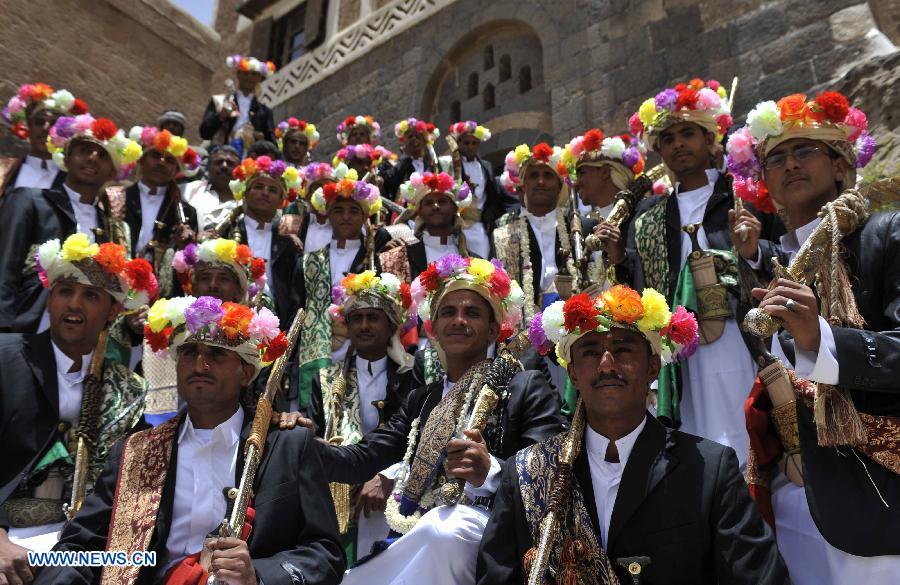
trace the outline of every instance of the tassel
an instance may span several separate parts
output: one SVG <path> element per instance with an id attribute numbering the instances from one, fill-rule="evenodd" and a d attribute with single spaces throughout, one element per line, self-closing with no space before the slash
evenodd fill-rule
<path id="1" fill-rule="evenodd" d="M 867 440 L 865 430 L 862 421 L 847 392 L 830 385 L 818 384 L 814 404 L 814 417 L 817 430 L 818 444 L 824 447 L 843 445 L 856 446 L 865 444 Z"/>
<path id="2" fill-rule="evenodd" d="M 344 535 L 348 532 L 350 516 L 350 484 L 333 482 L 328 484 L 334 503 L 340 534 Z"/>

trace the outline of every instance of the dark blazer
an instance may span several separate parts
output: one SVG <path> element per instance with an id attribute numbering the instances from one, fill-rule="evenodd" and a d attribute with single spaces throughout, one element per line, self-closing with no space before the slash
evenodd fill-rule
<path id="1" fill-rule="evenodd" d="M 482 168 L 485 182 L 484 192 L 485 196 L 485 202 L 482 212 L 481 220 L 489 234 L 497 220 L 504 214 L 521 206 L 519 199 L 510 195 L 502 188 L 489 163 L 479 156 L 475 158 Z M 463 170 L 464 179 L 468 178 Z"/>
<path id="2" fill-rule="evenodd" d="M 223 122 L 217 113 L 212 99 L 210 99 L 203 115 L 199 130 L 200 136 L 205 140 L 212 140 L 219 131 L 223 130 L 226 136 L 230 135 L 236 122 L 237 118 L 229 118 Z M 274 128 L 274 120 L 272 110 L 260 102 L 253 95 L 248 119 L 256 131 L 262 133 L 265 140 L 275 143 Z"/>
<path id="3" fill-rule="evenodd" d="M 316 441 L 308 429 L 298 428 L 285 431 L 273 428 L 269 433 L 254 486 L 255 522 L 248 543 L 251 559 L 258 576 L 267 585 L 290 585 L 294 583 L 338 584 L 346 565 L 328 485 L 321 481 L 323 470 L 317 451 L 310 446 Z M 93 494 L 86 499 L 78 515 L 64 530 L 55 551 L 105 550 L 123 446 L 120 442 L 115 449 L 97 483 Z M 150 585 L 163 575 L 154 574 L 165 565 L 166 543 L 172 523 L 178 450 L 176 442 L 163 489 L 159 511 L 149 549 L 157 552 L 157 566 L 142 568 L 136 583 Z M 39 573 L 35 585 L 86 584 L 99 582 L 100 568 L 82 567 L 47 567 Z M 247 413 L 241 437 L 242 446 L 249 434 L 253 417 Z M 239 449 L 235 481 L 237 486 L 243 466 L 243 449 Z"/>
<path id="4" fill-rule="evenodd" d="M 136 182 L 125 190 L 125 222 L 129 225 L 131 240 L 132 257 L 143 257 L 142 251 L 136 250 L 142 224 L 142 211 L 139 186 Z M 159 233 L 158 238 L 164 242 L 171 239 L 173 227 L 178 223 L 175 205 L 166 200 L 162 203 L 155 219 L 166 225 Z M 196 211 L 193 206 L 181 199 L 182 208 L 192 230 L 198 232 L 198 223 Z M 181 194 L 179 189 L 179 199 Z"/>
<path id="5" fill-rule="evenodd" d="M 294 316 L 302 304 L 302 289 L 303 277 L 302 252 L 298 250 L 291 238 L 283 236 L 278 233 L 278 221 L 273 221 L 270 226 L 272 237 L 270 258 L 272 281 L 267 283 L 274 297 L 275 312 L 279 318 L 283 329 L 288 329 Z M 241 221 L 239 225 L 242 241 L 248 242 L 245 223 Z"/>
<path id="6" fill-rule="evenodd" d="M 36 332 L 45 307 L 48 291 L 42 286 L 36 273 L 28 277 L 23 276 L 26 258 L 35 252 L 37 246 L 51 239 L 58 238 L 61 242 L 76 231 L 76 218 L 67 194 L 61 186 L 59 189 L 43 189 L 21 188 L 12 190 L 0 199 L 0 216 L 4 225 L 0 232 L 0 307 L 0 331 L 30 333 Z M 100 227 L 106 222 L 99 209 L 97 215 L 97 223 Z M 105 233 L 100 236 L 99 243 L 107 242 Z"/>
<path id="7" fill-rule="evenodd" d="M 16 181 L 26 158 L 25 156 L 18 158 L 6 158 L 0 159 L 0 197 L 13 190 Z M 59 169 L 49 189 L 61 190 L 66 177 L 66 172 Z M 8 169 L 6 174 L 1 174 L 4 168 Z"/>
<path id="8" fill-rule="evenodd" d="M 739 470 L 736 455 L 732 449 L 698 437 L 667 429 L 648 415 L 647 424 L 638 437 L 624 469 L 609 527 L 609 542 L 602 543 L 613 565 L 618 558 L 649 555 L 651 562 L 641 574 L 643 585 L 749 584 L 783 585 L 787 574 L 771 530 L 758 513 Z M 477 583 L 484 585 L 523 583 L 527 578 L 522 566 L 522 557 L 534 543 L 526 520 L 513 459 L 506 463 L 491 515 L 481 542 L 477 565 Z M 596 535 L 601 534 L 587 454 L 582 450 L 574 463 L 575 487 L 581 490 Z M 623 568 L 616 566 L 621 583 L 631 583 L 631 577 Z"/>
<path id="9" fill-rule="evenodd" d="M 415 171 L 413 164 L 413 159 L 409 155 L 403 154 L 396 165 L 392 166 L 386 162 L 379 166 L 379 173 L 384 182 L 382 190 L 382 194 L 391 200 L 395 200 L 400 187 Z M 426 153 L 423 159 L 424 163 L 424 170 L 428 172 L 434 172 L 435 166 Z"/>
<path id="10" fill-rule="evenodd" d="M 412 388 L 412 373 L 408 371 L 404 373 L 397 373 L 398 366 L 392 359 L 387 358 L 387 384 L 384 408 L 382 412 L 383 420 L 389 421 L 400 408 Z M 311 401 L 306 410 L 306 417 L 314 421 L 316 425 L 316 437 L 324 437 L 325 429 L 325 418 L 323 404 L 325 400 L 323 395 L 319 376 L 313 376 L 312 383 Z"/>
<path id="11" fill-rule="evenodd" d="M 406 449 L 408 436 L 413 419 L 420 417 L 420 428 L 424 428 L 428 416 L 442 398 L 443 381 L 415 389 L 410 393 L 402 406 L 384 427 L 376 429 L 364 436 L 362 441 L 354 445 L 335 447 L 320 444 L 327 480 L 348 483 L 362 483 L 390 465 L 402 460 Z M 561 403 L 558 394 L 550 387 L 538 372 L 529 371 L 516 374 L 509 383 L 509 399 L 501 417 L 502 441 L 490 449 L 494 456 L 502 460 L 510 457 L 521 448 L 549 437 L 563 430 L 565 423 L 560 413 Z"/>

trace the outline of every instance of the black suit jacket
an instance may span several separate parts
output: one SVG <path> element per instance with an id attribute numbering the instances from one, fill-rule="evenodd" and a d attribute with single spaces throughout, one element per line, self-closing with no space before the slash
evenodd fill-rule
<path id="1" fill-rule="evenodd" d="M 482 168 L 485 184 L 484 190 L 485 198 L 485 204 L 482 210 L 481 221 L 485 226 L 488 233 L 492 230 L 497 220 L 506 213 L 522 206 L 518 199 L 511 196 L 502 188 L 489 163 L 480 157 L 476 158 Z"/>
<path id="2" fill-rule="evenodd" d="M 303 277 L 302 252 L 298 250 L 291 239 L 278 233 L 278 221 L 273 221 L 270 225 L 272 236 L 270 258 L 272 281 L 267 283 L 274 297 L 275 311 L 280 320 L 281 326 L 285 330 L 289 327 L 296 312 L 302 305 L 302 294 Z M 245 222 L 241 221 L 239 225 L 242 242 L 248 242 Z"/>
<path id="3" fill-rule="evenodd" d="M 412 373 L 408 371 L 403 373 L 397 373 L 398 366 L 392 359 L 387 358 L 387 383 L 384 408 L 382 412 L 383 420 L 387 422 L 399 409 L 412 388 Z M 324 437 L 325 429 L 325 417 L 323 405 L 325 399 L 322 394 L 322 390 L 319 376 L 313 376 L 312 383 L 311 401 L 306 410 L 306 417 L 316 422 L 316 437 Z"/>
<path id="4" fill-rule="evenodd" d="M 35 333 L 38 327 L 46 304 L 48 291 L 42 286 L 36 273 L 26 278 L 22 275 L 27 256 L 35 251 L 35 247 L 51 239 L 58 238 L 61 242 L 76 232 L 76 218 L 67 194 L 62 187 L 58 189 L 43 189 L 21 188 L 13 190 L 0 199 L 0 216 L 4 225 L 0 231 L 0 331 Z M 97 214 L 97 225 L 102 226 L 105 221 L 98 209 Z M 97 243 L 107 242 L 105 232 Z"/>
<path id="5" fill-rule="evenodd" d="M 253 506 L 256 512 L 253 530 L 248 541 L 251 560 L 259 578 L 267 585 L 290 585 L 294 583 L 338 584 L 346 567 L 330 492 L 321 478 L 324 471 L 316 449 L 312 448 L 315 439 L 307 429 L 297 428 L 286 431 L 273 428 L 268 434 L 265 448 L 254 486 Z M 55 551 L 105 550 L 123 446 L 120 442 L 115 449 L 97 483 L 93 494 L 86 499 L 78 515 L 64 530 Z M 149 549 L 157 552 L 157 566 L 142 569 L 136 582 L 142 585 L 151 585 L 165 562 L 166 543 L 172 523 L 178 450 L 176 441 L 162 493 L 159 511 Z M 82 567 L 47 567 L 38 574 L 35 585 L 86 584 L 99 582 L 100 568 Z M 241 439 L 242 446 L 250 432 L 252 416 L 246 413 Z M 243 449 L 238 449 L 235 484 L 238 484 L 243 464 Z M 209 497 L 223 497 L 211 493 Z"/>
<path id="6" fill-rule="evenodd" d="M 131 241 L 132 257 L 143 257 L 142 251 L 136 249 L 142 225 L 142 211 L 139 187 L 136 183 L 125 190 L 125 222 L 129 225 Z M 178 223 L 176 207 L 167 200 L 162 203 L 157 213 L 156 220 L 165 224 L 164 228 L 159 231 L 158 238 L 164 242 L 170 240 L 172 236 L 172 229 Z M 193 206 L 181 199 L 181 194 L 179 189 L 179 198 L 186 218 L 192 230 L 198 232 L 198 223 L 196 211 Z M 167 195 L 158 195 L 163 198 Z"/>
<path id="7" fill-rule="evenodd" d="M 415 171 L 413 164 L 413 159 L 409 155 L 403 154 L 396 165 L 392 166 L 386 162 L 379 167 L 379 172 L 384 181 L 382 192 L 384 196 L 392 200 L 396 199 L 397 193 L 400 187 Z M 425 172 L 434 172 L 436 167 L 430 160 L 427 154 L 423 157 L 424 165 Z"/>
<path id="8" fill-rule="evenodd" d="M 731 448 L 677 431 L 668 430 L 648 414 L 648 419 L 633 448 L 622 475 L 609 528 L 609 542 L 603 543 L 612 564 L 619 558 L 648 555 L 652 561 L 641 574 L 644 585 L 753 584 L 783 585 L 786 577 L 786 569 L 776 547 L 772 531 L 758 513 L 739 470 L 735 453 Z M 492 514 L 481 542 L 477 565 L 477 582 L 482 585 L 522 583 L 527 579 L 521 559 L 534 542 L 525 518 L 514 462 L 510 459 L 505 466 L 502 483 L 496 495 Z M 599 536 L 600 528 L 587 454 L 582 450 L 574 464 L 574 486 L 582 492 L 594 531 Z M 631 578 L 623 568 L 616 566 L 621 583 L 631 583 Z"/>
<path id="9" fill-rule="evenodd" d="M 200 136 L 205 140 L 212 140 L 219 131 L 224 129 L 224 134 L 229 137 L 238 118 L 230 118 L 223 122 L 217 113 L 212 99 L 210 99 L 203 116 L 199 130 Z M 272 110 L 260 102 L 253 96 L 251 102 L 249 117 L 250 122 L 256 131 L 262 133 L 265 140 L 275 143 L 274 128 L 274 120 Z"/>
<path id="10" fill-rule="evenodd" d="M 411 424 L 415 418 L 420 417 L 420 428 L 424 428 L 428 416 L 442 398 L 443 380 L 427 386 L 423 386 L 411 392 L 402 406 L 384 427 L 376 429 L 364 436 L 362 441 L 354 445 L 335 447 L 320 445 L 327 480 L 348 483 L 362 483 L 391 464 L 401 461 L 405 452 Z M 560 412 L 561 405 L 559 397 L 537 371 L 518 372 L 509 383 L 509 400 L 501 416 L 502 444 L 491 450 L 491 454 L 502 460 L 510 457 L 521 448 L 549 437 L 563 430 L 565 424 Z"/>

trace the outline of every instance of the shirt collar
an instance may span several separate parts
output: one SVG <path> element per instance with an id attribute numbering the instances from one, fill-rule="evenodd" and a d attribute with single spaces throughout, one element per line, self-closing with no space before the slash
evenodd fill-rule
<path id="1" fill-rule="evenodd" d="M 43 171 L 42 163 L 46 163 L 46 170 L 56 172 L 57 168 L 54 162 L 50 159 L 44 160 L 29 154 L 25 156 L 24 164 L 36 170 Z"/>
<path id="2" fill-rule="evenodd" d="M 708 178 L 708 182 L 707 185 L 691 191 L 680 192 L 680 182 L 676 181 L 675 186 L 675 192 L 679 195 L 698 192 L 707 189 L 711 187 L 709 186 L 714 186 L 719 176 L 719 171 L 716 169 L 706 169 L 706 174 Z"/>
<path id="3" fill-rule="evenodd" d="M 337 246 L 337 240 L 332 237 L 331 244 L 331 250 L 336 252 L 343 253 L 350 251 L 356 251 L 361 247 L 361 243 L 359 239 L 346 240 L 344 249 Z"/>
<path id="4" fill-rule="evenodd" d="M 557 215 L 555 211 L 551 211 L 543 216 L 536 216 L 523 207 L 524 214 L 533 227 L 543 232 L 549 231 L 557 227 Z"/>
<path id="5" fill-rule="evenodd" d="M 619 457 L 619 461 L 623 469 L 625 466 L 638 437 L 646 425 L 647 418 L 645 416 L 637 427 L 627 435 L 615 441 Z M 605 459 L 607 448 L 609 443 L 609 439 L 593 430 L 589 425 L 586 425 L 586 433 L 585 442 L 588 452 L 593 453 L 602 461 Z"/>
<path id="6" fill-rule="evenodd" d="M 357 355 L 355 357 L 355 366 L 358 372 L 363 371 L 368 373 L 371 367 L 371 376 L 376 377 L 385 372 L 387 368 L 387 356 L 375 361 L 371 362 Z"/>
<path id="7" fill-rule="evenodd" d="M 244 419 L 244 414 L 243 409 L 239 406 L 234 414 L 228 419 L 214 428 L 212 434 L 211 440 L 223 442 L 229 446 L 233 446 L 239 442 Z M 192 440 L 198 436 L 198 429 L 195 429 L 189 414 L 186 414 L 185 420 L 179 433 L 178 440 L 179 445 L 188 440 Z"/>
<path id="8" fill-rule="evenodd" d="M 139 181 L 138 184 L 139 190 L 141 194 L 146 197 L 153 197 L 163 195 L 166 190 L 161 187 L 157 187 L 155 193 L 151 193 L 151 188 L 142 181 Z"/>
<path id="9" fill-rule="evenodd" d="M 822 218 L 817 217 L 810 222 L 794 230 L 788 232 L 780 238 L 781 244 L 784 252 L 790 254 L 796 253 L 802 245 L 809 237 L 814 230 L 821 222 Z"/>
<path id="10" fill-rule="evenodd" d="M 441 244 L 441 236 L 431 236 L 427 229 L 422 231 L 421 237 L 422 241 L 428 246 L 435 247 L 447 246 L 456 248 L 458 246 L 456 235 L 451 235 L 447 237 L 447 244 Z"/>
<path id="11" fill-rule="evenodd" d="M 245 225 L 248 230 L 252 230 L 265 231 L 267 225 L 270 226 L 275 222 L 278 216 L 276 212 L 276 215 L 271 222 L 267 223 L 263 223 L 259 222 L 255 219 L 248 216 L 244 214 L 244 219 Z"/>
<path id="12" fill-rule="evenodd" d="M 73 190 L 69 187 L 63 183 L 63 187 L 70 200 L 74 205 L 78 205 L 93 206 L 95 202 L 89 203 L 83 203 L 81 200 L 81 194 Z"/>
<path id="13" fill-rule="evenodd" d="M 51 340 L 56 364 L 57 372 L 65 376 L 70 376 L 74 374 L 69 372 L 75 361 L 70 358 Z M 93 353 L 93 349 L 90 353 L 82 356 L 81 367 L 77 381 L 83 381 L 89 372 L 90 365 L 94 351 Z"/>

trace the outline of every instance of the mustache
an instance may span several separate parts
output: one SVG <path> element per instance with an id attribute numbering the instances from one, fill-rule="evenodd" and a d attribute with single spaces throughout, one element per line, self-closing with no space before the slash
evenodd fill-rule
<path id="1" fill-rule="evenodd" d="M 598 388 L 606 382 L 611 381 L 625 383 L 627 383 L 627 379 L 622 375 L 613 371 L 612 373 L 604 373 L 600 374 L 593 380 L 591 384 L 592 388 Z"/>
<path id="2" fill-rule="evenodd" d="M 198 380 L 205 380 L 214 383 L 216 382 L 215 378 L 207 374 L 191 374 L 185 381 L 190 382 Z"/>

